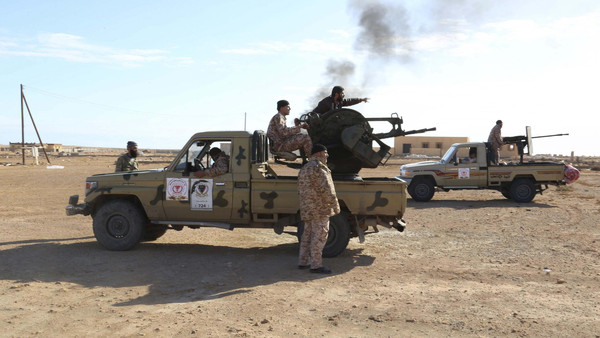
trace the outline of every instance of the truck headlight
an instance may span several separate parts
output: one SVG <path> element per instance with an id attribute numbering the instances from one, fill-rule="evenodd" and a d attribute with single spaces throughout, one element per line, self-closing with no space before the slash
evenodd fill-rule
<path id="1" fill-rule="evenodd" d="M 404 177 L 405 177 L 411 174 L 411 171 L 407 169 L 403 166 L 401 168 L 401 176 Z"/>
<path id="2" fill-rule="evenodd" d="M 98 185 L 99 184 L 95 181 L 86 181 L 85 188 L 85 195 L 87 196 L 91 191 L 96 189 Z"/>

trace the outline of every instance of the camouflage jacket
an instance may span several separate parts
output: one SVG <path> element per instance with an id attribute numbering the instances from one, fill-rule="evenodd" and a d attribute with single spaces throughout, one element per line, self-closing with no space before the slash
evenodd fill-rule
<path id="1" fill-rule="evenodd" d="M 362 99 L 358 98 L 343 99 L 341 103 L 336 104 L 330 95 L 319 102 L 317 106 L 313 111 L 313 113 L 318 113 L 319 115 L 323 114 L 332 110 L 341 109 L 342 107 L 354 105 L 360 103 Z"/>
<path id="2" fill-rule="evenodd" d="M 298 175 L 298 188 L 301 219 L 305 221 L 323 219 L 340 213 L 340 207 L 336 195 L 335 189 L 329 168 L 323 163 L 312 156 L 309 162 L 303 166 Z"/>
<path id="3" fill-rule="evenodd" d="M 138 170 L 138 162 L 137 158 L 131 157 L 128 153 L 124 153 L 126 154 L 123 154 L 117 159 L 116 164 L 115 172 L 129 171 L 133 171 Z"/>
<path id="4" fill-rule="evenodd" d="M 501 129 L 499 125 L 495 125 L 492 129 L 489 135 L 488 140 L 492 145 L 492 147 L 496 149 L 500 148 L 503 144 L 503 140 L 501 136 Z"/>
<path id="5" fill-rule="evenodd" d="M 278 145 L 282 143 L 287 137 L 297 134 L 301 132 L 301 128 L 299 126 L 291 127 L 286 127 L 286 118 L 282 113 L 277 113 L 271 120 L 268 127 L 267 132 L 267 137 L 273 142 L 272 146 Z"/>
<path id="6" fill-rule="evenodd" d="M 208 175 L 208 177 L 214 177 L 222 175 L 228 172 L 229 168 L 229 163 L 230 157 L 224 153 L 220 153 L 222 154 L 219 154 L 216 160 L 210 168 L 206 171 Z"/>

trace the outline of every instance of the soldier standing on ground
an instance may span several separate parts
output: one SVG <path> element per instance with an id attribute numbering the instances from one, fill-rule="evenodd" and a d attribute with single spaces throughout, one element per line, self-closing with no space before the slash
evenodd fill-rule
<path id="1" fill-rule="evenodd" d="M 123 154 L 117 159 L 115 172 L 130 171 L 134 171 L 138 170 L 138 162 L 137 158 L 138 154 L 138 150 L 137 143 L 132 141 L 127 141 L 127 152 Z"/>
<path id="2" fill-rule="evenodd" d="M 210 149 L 209 154 L 214 162 L 212 166 L 207 169 L 194 172 L 194 176 L 199 178 L 206 177 L 214 177 L 222 175 L 228 172 L 229 167 L 229 163 L 230 157 L 224 152 L 220 149 L 215 147 Z"/>
<path id="3" fill-rule="evenodd" d="M 286 116 L 289 115 L 291 109 L 288 100 L 281 100 L 277 102 L 277 107 L 278 113 L 274 115 L 269 124 L 267 131 L 267 135 L 271 143 L 273 151 L 278 152 L 292 152 L 299 149 L 303 150 L 305 156 L 309 157 L 311 155 L 312 141 L 309 136 L 309 135 L 301 133 L 301 129 L 307 129 L 310 127 L 306 124 L 301 124 L 299 119 L 294 120 L 295 127 L 286 127 Z"/>
<path id="4" fill-rule="evenodd" d="M 368 102 L 368 98 L 355 98 L 345 99 L 344 89 L 341 85 L 333 87 L 331 96 L 329 96 L 321 100 L 312 112 L 321 115 L 330 111 L 340 109 L 345 106 L 349 106 L 357 104 L 361 102 Z"/>
<path id="5" fill-rule="evenodd" d="M 304 231 L 301 238 L 299 254 L 299 263 L 298 268 L 303 269 L 310 268 L 310 272 L 328 274 L 332 271 L 322 266 L 322 252 L 327 240 L 329 228 L 329 218 L 340 213 L 340 209 L 330 171 L 326 164 L 328 156 L 326 147 L 320 144 L 315 144 L 312 149 L 312 155 L 309 162 L 303 166 L 298 175 L 298 186 L 301 219 L 304 221 Z M 307 264 L 312 257 L 310 266 Z"/>
<path id="6" fill-rule="evenodd" d="M 503 144 L 503 140 L 501 136 L 501 129 L 504 123 L 500 120 L 497 120 L 495 125 L 490 132 L 488 139 L 488 141 L 491 145 L 491 151 L 493 156 L 492 160 L 495 164 L 499 164 L 499 151 Z"/>

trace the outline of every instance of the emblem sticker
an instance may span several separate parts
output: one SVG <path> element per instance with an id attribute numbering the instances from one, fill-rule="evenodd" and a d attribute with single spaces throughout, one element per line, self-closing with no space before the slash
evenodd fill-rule
<path id="1" fill-rule="evenodd" d="M 469 179 L 470 177 L 470 168 L 459 168 L 458 171 L 458 178 L 461 179 Z"/>
<path id="2" fill-rule="evenodd" d="M 212 195 L 213 185 L 213 179 L 193 179 L 191 183 L 192 187 L 190 193 L 190 206 L 191 210 L 197 210 L 212 211 L 213 207 L 213 199 Z"/>
<path id="3" fill-rule="evenodd" d="M 188 179 L 174 178 L 167 178 L 167 189 L 166 194 L 167 200 L 182 201 L 188 201 L 188 189 L 189 183 Z"/>

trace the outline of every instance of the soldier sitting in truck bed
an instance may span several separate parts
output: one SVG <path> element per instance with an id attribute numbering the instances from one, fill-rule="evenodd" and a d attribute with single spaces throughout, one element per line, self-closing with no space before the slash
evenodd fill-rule
<path id="1" fill-rule="evenodd" d="M 273 152 L 291 152 L 300 149 L 304 156 L 308 157 L 311 155 L 312 141 L 309 135 L 301 133 L 301 129 L 307 129 L 310 127 L 306 124 L 300 124 L 300 120 L 296 119 L 294 121 L 295 127 L 286 127 L 286 116 L 289 115 L 291 109 L 288 100 L 281 100 L 277 102 L 277 108 L 278 112 L 271 120 L 268 127 L 267 134 Z"/>

